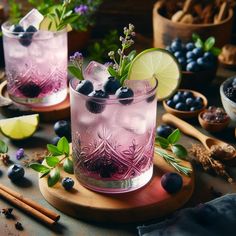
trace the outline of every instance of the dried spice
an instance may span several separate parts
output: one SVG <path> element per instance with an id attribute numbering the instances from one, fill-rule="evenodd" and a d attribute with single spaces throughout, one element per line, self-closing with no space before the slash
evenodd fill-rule
<path id="1" fill-rule="evenodd" d="M 235 158 L 236 152 L 235 153 L 235 148 L 232 146 L 227 144 L 227 145 L 222 146 L 216 145 L 212 145 L 210 150 L 211 152 L 212 157 L 216 159 L 226 160 L 230 160 L 234 158 Z"/>
<path id="2" fill-rule="evenodd" d="M 23 229 L 23 227 L 21 223 L 20 222 L 16 222 L 15 224 L 15 228 L 18 230 L 22 231 Z"/>
<path id="3" fill-rule="evenodd" d="M 49 154 L 50 153 L 46 150 L 40 152 L 36 152 L 32 155 L 34 156 L 30 158 L 28 158 L 22 161 L 25 166 L 27 167 L 32 163 L 36 162 L 40 163 L 44 160 L 45 156 L 48 156 Z"/>
<path id="4" fill-rule="evenodd" d="M 212 156 L 212 152 L 208 151 L 203 145 L 197 144 L 193 144 L 191 150 L 190 148 L 190 153 L 194 156 L 196 157 L 196 161 L 198 161 L 202 166 L 205 171 L 209 171 L 212 170 L 218 175 L 227 178 L 227 181 L 230 183 L 234 182 L 233 181 L 233 180 L 229 175 L 225 169 L 225 165 L 220 161 L 219 160 L 215 160 L 213 154 Z"/>
<path id="5" fill-rule="evenodd" d="M 6 167 L 9 163 L 9 159 L 10 159 L 7 153 L 0 153 L 0 161 L 2 161 L 2 162 Z"/>
<path id="6" fill-rule="evenodd" d="M 11 219 L 9 218 L 14 218 L 13 213 L 12 215 L 13 209 L 14 208 L 3 208 L 1 212 L 1 213 L 5 215 L 6 218 Z"/>

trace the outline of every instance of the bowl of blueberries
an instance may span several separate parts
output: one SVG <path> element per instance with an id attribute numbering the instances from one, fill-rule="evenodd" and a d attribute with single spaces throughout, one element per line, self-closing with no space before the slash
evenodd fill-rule
<path id="1" fill-rule="evenodd" d="M 169 46 L 165 48 L 174 55 L 179 63 L 181 67 L 182 71 L 182 78 L 180 86 L 182 88 L 194 89 L 199 88 L 205 87 L 215 78 L 218 65 L 218 58 L 217 54 L 219 53 L 218 49 L 214 47 L 214 38 L 208 39 L 205 42 L 201 40 L 199 36 L 196 35 L 197 39 L 184 43 L 178 38 L 174 39 Z M 209 42 L 211 39 L 213 43 L 209 44 Z M 204 45 L 209 45 L 208 47 Z"/>
<path id="2" fill-rule="evenodd" d="M 204 95 L 196 91 L 184 89 L 179 89 L 173 96 L 168 99 L 163 101 L 163 105 L 165 110 L 170 113 L 180 118 L 186 119 L 187 118 L 192 118 L 197 117 L 200 112 L 204 110 L 207 106 L 208 101 Z"/>
<path id="3" fill-rule="evenodd" d="M 221 100 L 224 108 L 227 114 L 228 114 L 232 121 L 236 122 L 236 78 L 235 76 L 227 79 L 221 84 L 220 89 Z"/>

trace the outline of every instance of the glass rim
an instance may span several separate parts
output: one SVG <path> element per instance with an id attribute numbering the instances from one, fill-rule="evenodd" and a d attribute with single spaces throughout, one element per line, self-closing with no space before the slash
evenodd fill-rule
<path id="1" fill-rule="evenodd" d="M 157 79 L 153 77 L 150 81 L 153 79 L 154 82 L 155 80 L 155 85 L 148 91 L 144 94 L 138 95 L 134 95 L 133 97 L 127 98 L 110 98 L 112 97 L 106 98 L 94 98 L 90 96 L 82 94 L 76 91 L 72 84 L 74 80 L 75 81 L 79 79 L 76 78 L 74 77 L 70 79 L 69 83 L 70 91 L 71 91 L 76 94 L 77 94 L 85 99 L 92 99 L 96 102 L 99 103 L 99 102 L 103 104 L 108 101 L 108 103 L 116 103 L 120 101 L 129 100 L 133 99 L 136 101 L 141 101 L 150 97 L 156 94 L 156 90 L 158 86 L 158 81 Z"/>
<path id="2" fill-rule="evenodd" d="M 40 32 L 42 34 L 45 32 L 50 32 L 54 34 L 52 35 L 57 35 L 62 34 L 66 32 L 67 32 L 67 31 L 66 27 L 61 30 L 57 31 L 38 30 L 35 32 L 14 32 L 10 31 L 7 27 L 8 25 L 11 26 L 12 24 L 12 20 L 7 20 L 9 21 L 6 21 L 1 24 L 1 28 L 3 33 L 3 35 L 8 36 L 6 37 L 16 38 L 23 33 L 32 34 L 36 34 L 34 33 Z M 45 38 L 38 38 L 38 40 L 42 40 Z"/>

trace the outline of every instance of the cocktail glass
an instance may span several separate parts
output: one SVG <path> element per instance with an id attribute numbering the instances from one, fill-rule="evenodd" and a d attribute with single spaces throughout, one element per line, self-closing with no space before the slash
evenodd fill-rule
<path id="1" fill-rule="evenodd" d="M 25 38 L 22 32 L 12 32 L 9 28 L 13 25 L 9 22 L 5 22 L 2 26 L 4 51 L 6 76 L 7 76 L 7 88 L 10 98 L 17 103 L 35 107 L 49 106 L 57 104 L 63 101 L 67 95 L 67 31 L 65 30 L 54 32 L 45 31 L 29 32 L 25 33 Z"/>
<path id="2" fill-rule="evenodd" d="M 79 182 L 86 187 L 95 191 L 107 193 L 119 193 L 132 191 L 141 187 L 148 183 L 152 176 L 153 170 L 154 141 L 156 129 L 156 97 L 157 81 L 155 80 L 150 83 L 146 80 L 144 84 L 141 81 L 132 81 L 132 85 L 138 84 L 138 90 L 130 104 L 126 104 L 125 99 L 118 99 L 112 94 L 108 99 L 96 98 L 92 98 L 77 92 L 76 87 L 79 82 L 77 79 L 71 79 L 70 84 L 71 117 L 72 127 L 72 145 L 75 175 Z M 88 107 L 99 108 L 95 113 L 90 111 Z M 141 82 L 143 86 L 142 92 L 140 90 Z"/>

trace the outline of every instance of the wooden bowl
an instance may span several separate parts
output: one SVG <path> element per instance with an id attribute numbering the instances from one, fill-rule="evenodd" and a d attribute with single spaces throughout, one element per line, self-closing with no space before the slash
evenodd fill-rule
<path id="1" fill-rule="evenodd" d="M 170 107 L 170 106 L 167 105 L 167 100 L 164 100 L 163 103 L 164 108 L 167 112 L 172 114 L 180 118 L 185 119 L 193 118 L 197 117 L 199 113 L 203 111 L 207 106 L 208 102 L 206 97 L 202 94 L 198 92 L 193 90 L 184 89 L 180 89 L 177 91 L 189 91 L 193 93 L 194 97 L 201 97 L 203 100 L 203 107 L 201 109 L 194 111 L 180 111 Z"/>
<path id="2" fill-rule="evenodd" d="M 219 132 L 226 128 L 228 126 L 230 122 L 230 118 L 228 116 L 228 119 L 224 122 L 222 123 L 210 122 L 203 119 L 202 116 L 205 111 L 203 111 L 199 113 L 198 118 L 199 122 L 202 127 L 203 128 L 208 131 L 213 133 L 215 132 Z"/>

